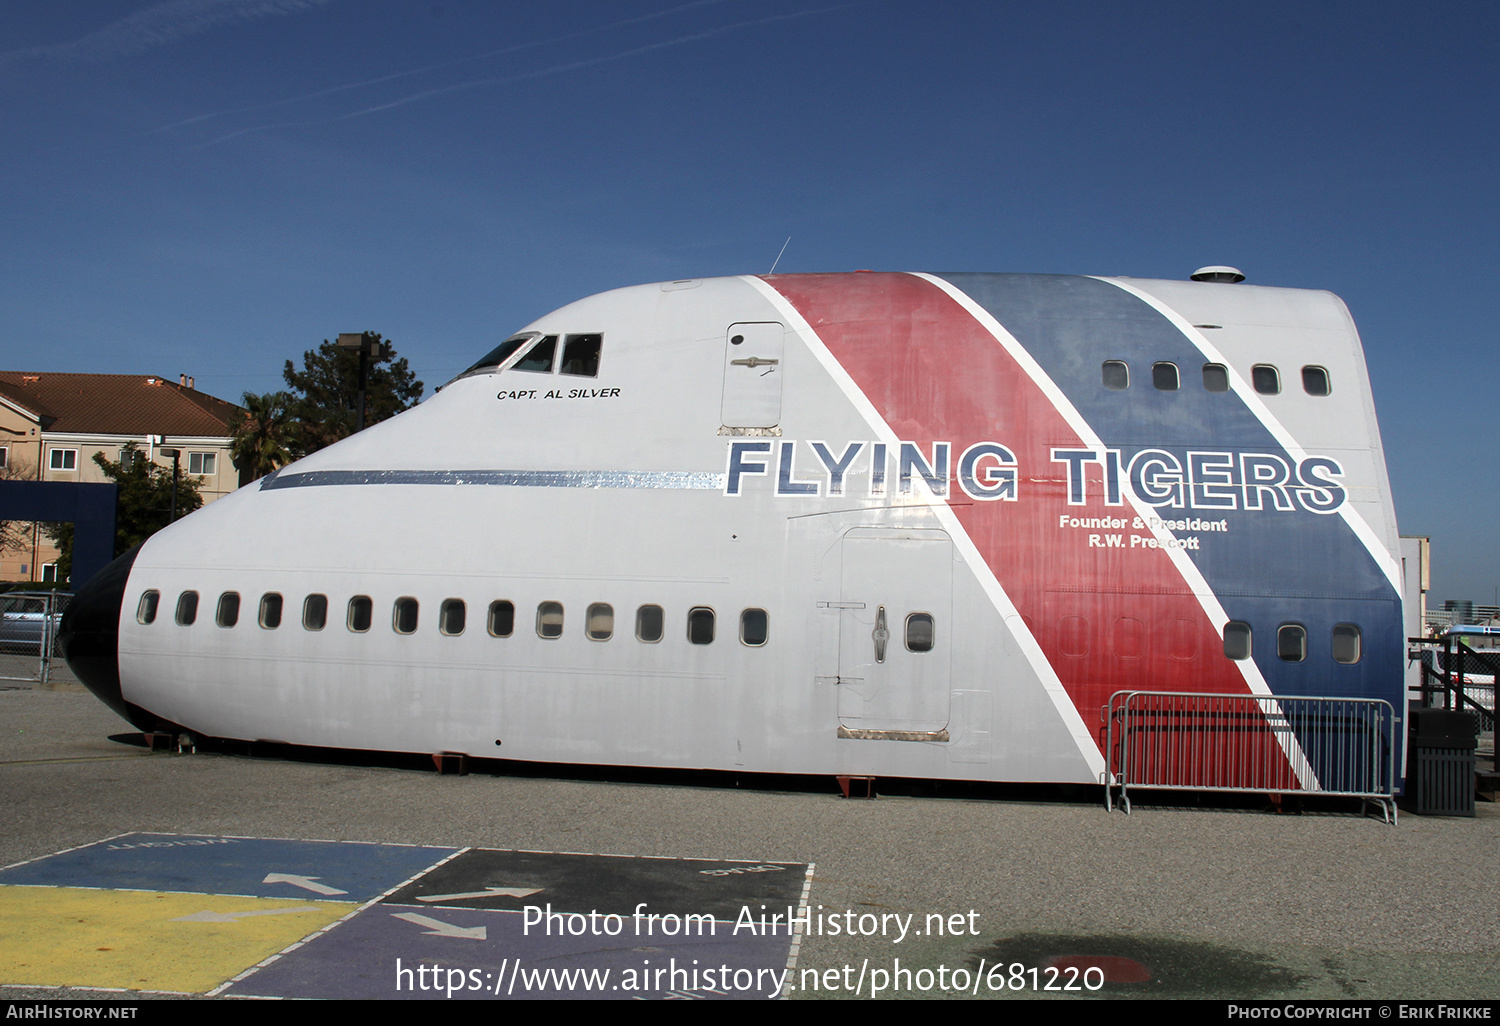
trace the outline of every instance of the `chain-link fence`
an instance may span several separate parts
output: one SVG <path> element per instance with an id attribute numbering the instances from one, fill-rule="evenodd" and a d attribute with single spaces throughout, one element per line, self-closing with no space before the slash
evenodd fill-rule
<path id="1" fill-rule="evenodd" d="M 0 594 L 0 688 L 19 688 L 51 683 L 75 681 L 59 651 L 57 637 L 62 614 L 72 596 L 66 593 L 48 591 L 28 592 L 15 591 Z"/>

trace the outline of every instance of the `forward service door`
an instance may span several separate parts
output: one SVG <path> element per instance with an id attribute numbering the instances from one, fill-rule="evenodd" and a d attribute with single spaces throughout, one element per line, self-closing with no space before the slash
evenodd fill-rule
<path id="1" fill-rule="evenodd" d="M 856 528 L 843 536 L 839 625 L 838 702 L 839 736 L 886 740 L 947 740 L 953 619 L 951 613 L 953 549 L 950 537 L 941 530 Z"/>

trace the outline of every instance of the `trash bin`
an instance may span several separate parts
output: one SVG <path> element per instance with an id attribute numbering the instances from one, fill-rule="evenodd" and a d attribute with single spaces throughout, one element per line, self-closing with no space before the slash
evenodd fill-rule
<path id="1" fill-rule="evenodd" d="M 1415 796 L 1415 812 L 1420 815 L 1475 816 L 1475 753 L 1478 731 L 1478 718 L 1473 712 L 1436 709 L 1416 709 L 1410 711 L 1410 755 L 1408 769 L 1408 786 Z"/>

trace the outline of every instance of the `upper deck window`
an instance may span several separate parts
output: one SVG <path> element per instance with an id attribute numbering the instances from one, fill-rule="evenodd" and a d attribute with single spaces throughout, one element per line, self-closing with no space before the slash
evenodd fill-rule
<path id="1" fill-rule="evenodd" d="M 1107 360 L 1102 365 L 1102 381 L 1105 388 L 1111 390 L 1126 390 L 1129 386 L 1129 371 L 1128 366 L 1125 362 L 1116 360 Z"/>
<path id="2" fill-rule="evenodd" d="M 1252 367 L 1252 383 L 1255 390 L 1258 394 L 1273 395 L 1279 394 L 1281 389 L 1279 373 L 1275 365 L 1257 364 Z"/>
<path id="3" fill-rule="evenodd" d="M 1168 391 L 1178 390 L 1180 382 L 1177 364 L 1169 362 L 1158 362 L 1153 365 L 1153 385 L 1157 390 Z"/>
<path id="4" fill-rule="evenodd" d="M 1202 369 L 1203 384 L 1206 391 L 1217 393 L 1224 393 L 1229 391 L 1230 385 L 1227 369 L 1224 365 L 1215 363 L 1205 363 Z"/>
<path id="5" fill-rule="evenodd" d="M 1308 395 L 1320 397 L 1327 396 L 1332 392 L 1328 372 L 1325 368 L 1318 366 L 1303 366 L 1302 371 L 1303 388 Z"/>

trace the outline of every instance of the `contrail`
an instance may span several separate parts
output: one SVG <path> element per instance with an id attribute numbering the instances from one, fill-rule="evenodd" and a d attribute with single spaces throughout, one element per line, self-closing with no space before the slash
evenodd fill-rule
<path id="1" fill-rule="evenodd" d="M 71 42 L 13 50 L 0 54 L 0 68 L 30 60 L 52 59 L 93 62 L 127 56 L 181 41 L 227 23 L 251 21 L 266 17 L 293 13 L 322 4 L 328 0 L 168 0 L 144 9 Z"/>
<path id="2" fill-rule="evenodd" d="M 325 96 L 431 72 L 459 65 L 565 41 L 633 24 L 657 19 L 695 8 L 719 4 L 725 0 L 694 0 L 688 3 L 660 11 L 549 38 L 510 46 L 463 58 L 332 87 L 293 97 L 252 106 L 203 114 L 152 130 L 153 133 L 169 131 L 216 118 L 286 106 Z"/>
<path id="3" fill-rule="evenodd" d="M 792 20 L 861 6 L 869 0 L 856 0 L 850 3 L 743 21 L 668 40 L 658 42 L 599 57 L 578 60 L 542 69 L 501 77 L 488 78 L 425 90 L 396 100 L 333 117 L 306 121 L 284 122 L 242 129 L 202 144 L 196 149 L 203 149 L 247 134 L 286 127 L 305 127 L 334 123 L 384 111 L 439 96 L 483 86 L 504 84 L 535 79 L 626 59 L 643 54 L 703 40 L 735 30 L 772 23 Z"/>

